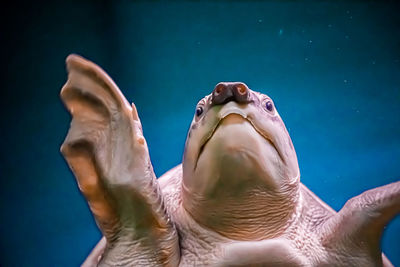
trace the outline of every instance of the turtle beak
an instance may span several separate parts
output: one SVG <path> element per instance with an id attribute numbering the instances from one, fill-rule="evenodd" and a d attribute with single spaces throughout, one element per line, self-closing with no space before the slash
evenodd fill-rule
<path id="1" fill-rule="evenodd" d="M 222 106 L 222 107 L 216 115 L 217 119 L 208 134 L 203 140 L 201 144 L 199 149 L 194 167 L 194 171 L 196 169 L 198 160 L 200 157 L 206 144 L 212 137 L 220 124 L 230 115 L 238 115 L 242 118 L 250 123 L 257 133 L 269 142 L 275 149 L 278 153 L 282 161 L 285 161 L 281 151 L 278 148 L 271 137 L 267 135 L 262 131 L 256 127 L 256 126 L 252 121 L 248 113 L 247 105 L 240 105 L 237 103 L 232 101 Z"/>

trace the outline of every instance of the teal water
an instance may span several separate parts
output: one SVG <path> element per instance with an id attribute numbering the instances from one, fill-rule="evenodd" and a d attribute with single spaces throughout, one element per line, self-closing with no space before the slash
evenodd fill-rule
<path id="1" fill-rule="evenodd" d="M 197 101 L 210 92 L 218 81 L 244 81 L 250 88 L 271 95 L 290 133 L 298 155 L 302 182 L 337 211 L 348 199 L 368 189 L 400 180 L 400 30 L 399 3 L 391 1 L 306 1 L 301 4 L 295 1 L 205 1 L 174 1 L 169 3 L 162 1 L 87 1 L 82 2 L 60 1 L 33 5 L 28 3 L 6 8 L 2 25 L 6 25 L 1 38 L 3 62 L 1 69 L 5 79 L 2 89 L 2 114 L 0 172 L 1 176 L 0 193 L 0 266 L 77 266 L 101 236 L 66 164 L 58 151 L 67 131 L 70 119 L 59 99 L 59 91 L 66 79 L 64 60 L 69 53 L 78 53 L 101 65 L 114 79 L 129 101 L 134 101 L 139 111 L 156 173 L 160 175 L 181 161 L 185 138 Z M 398 217 L 385 230 L 381 247 L 395 265 L 400 265 L 400 221 Z"/>

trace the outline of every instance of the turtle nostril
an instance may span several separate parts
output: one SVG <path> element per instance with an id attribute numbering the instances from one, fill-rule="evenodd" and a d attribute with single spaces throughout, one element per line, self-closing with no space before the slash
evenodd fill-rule
<path id="1" fill-rule="evenodd" d="M 224 88 L 225 88 L 225 85 L 221 84 L 218 84 L 215 89 L 214 91 L 216 95 L 218 95 L 222 93 Z"/>
<path id="2" fill-rule="evenodd" d="M 241 82 L 222 82 L 218 84 L 217 84 L 214 89 L 212 93 L 212 97 L 211 99 L 213 104 L 215 105 L 219 105 L 224 104 L 230 101 L 234 101 L 238 103 L 248 103 L 249 101 L 250 90 L 247 86 L 247 85 Z"/>
<path id="3" fill-rule="evenodd" d="M 241 84 L 237 84 L 236 86 L 237 92 L 241 95 L 245 95 L 247 92 L 247 87 L 243 84 L 239 83 Z"/>

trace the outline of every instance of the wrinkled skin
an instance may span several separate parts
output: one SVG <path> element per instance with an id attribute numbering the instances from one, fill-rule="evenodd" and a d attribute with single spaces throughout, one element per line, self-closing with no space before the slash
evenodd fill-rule
<path id="1" fill-rule="evenodd" d="M 71 127 L 61 150 L 76 177 L 80 189 L 86 198 L 98 225 L 104 236 L 86 260 L 83 266 L 329 266 L 393 266 L 380 251 L 380 241 L 384 226 L 400 212 L 400 182 L 373 189 L 353 198 L 337 213 L 300 183 L 300 175 L 295 151 L 287 131 L 272 101 L 268 96 L 252 91 L 244 83 L 219 83 L 211 94 L 199 101 L 186 141 L 183 164 L 172 169 L 157 180 L 154 174 L 136 108 L 128 103 L 112 80 L 96 65 L 80 57 L 73 55 L 67 58 L 68 80 L 61 92 L 61 97 L 72 116 Z"/>

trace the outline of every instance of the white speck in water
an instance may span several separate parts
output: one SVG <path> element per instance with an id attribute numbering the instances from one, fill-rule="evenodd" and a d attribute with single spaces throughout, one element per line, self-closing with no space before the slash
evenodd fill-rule
<path id="1" fill-rule="evenodd" d="M 331 28 L 332 26 L 333 25 L 329 24 L 328 27 Z"/>
<path id="2" fill-rule="evenodd" d="M 375 65 L 377 63 L 374 61 L 372 61 L 372 64 Z"/>
<path id="3" fill-rule="evenodd" d="M 349 14 L 350 12 L 351 11 L 347 10 L 346 13 Z"/>
<path id="4" fill-rule="evenodd" d="M 349 39 L 349 36 L 347 35 L 344 37 L 347 39 Z"/>
<path id="5" fill-rule="evenodd" d="M 349 19 L 352 19 L 353 17 L 354 16 L 350 16 Z"/>
<path id="6" fill-rule="evenodd" d="M 283 33 L 283 29 L 280 29 L 279 31 L 279 35 L 282 35 Z"/>
<path id="7" fill-rule="evenodd" d="M 309 43 L 312 43 L 312 40 L 309 40 Z"/>
<path id="8" fill-rule="evenodd" d="M 343 79 L 345 80 L 342 82 L 347 83 L 348 82 L 347 79 Z"/>
<path id="9" fill-rule="evenodd" d="M 310 60 L 306 57 L 305 60 L 306 61 Z"/>
<path id="10" fill-rule="evenodd" d="M 261 23 L 264 21 L 261 19 L 259 19 L 258 22 Z"/>

